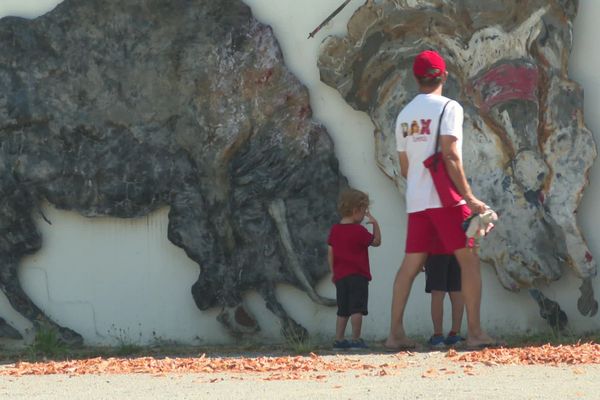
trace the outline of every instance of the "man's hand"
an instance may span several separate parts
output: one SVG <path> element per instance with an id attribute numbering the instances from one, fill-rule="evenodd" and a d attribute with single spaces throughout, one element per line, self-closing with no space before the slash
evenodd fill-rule
<path id="1" fill-rule="evenodd" d="M 467 205 L 471 211 L 473 215 L 480 214 L 484 212 L 488 207 L 487 205 L 472 195 L 464 198 L 467 203 Z"/>

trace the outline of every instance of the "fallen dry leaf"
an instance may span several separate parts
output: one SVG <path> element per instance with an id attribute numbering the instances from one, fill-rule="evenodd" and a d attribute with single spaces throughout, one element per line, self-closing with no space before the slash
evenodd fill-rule
<path id="1" fill-rule="evenodd" d="M 452 348 L 447 351 L 446 357 L 454 357 L 458 355 L 458 353 L 454 348 L 453 350 Z"/>
<path id="2" fill-rule="evenodd" d="M 164 376 L 168 374 L 177 374 L 194 373 L 203 374 L 224 373 L 269 374 L 262 379 L 269 380 L 327 379 L 327 373 L 340 373 L 350 371 L 378 371 L 380 375 L 387 374 L 387 370 L 399 370 L 407 365 L 403 362 L 390 362 L 379 365 L 365 364 L 358 359 L 340 358 L 327 359 L 312 353 L 307 357 L 264 357 L 248 358 L 244 357 L 236 358 L 211 358 L 203 354 L 197 357 L 185 358 L 154 358 L 150 357 L 130 358 L 95 358 L 82 360 L 35 362 L 37 363 L 21 362 L 0 367 L 0 375 L 14 376 L 33 375 L 49 375 L 64 374 L 69 376 L 111 374 L 150 374 L 156 376 Z M 210 379 L 211 383 L 217 382 L 220 378 Z"/>
<path id="3" fill-rule="evenodd" d="M 573 345 L 563 345 L 553 346 L 548 344 L 541 346 L 534 346 L 518 348 L 509 348 L 487 349 L 471 352 L 461 354 L 453 350 L 449 351 L 446 356 L 452 360 L 458 362 L 474 362 L 481 363 L 488 366 L 505 365 L 549 365 L 554 366 L 563 365 L 600 364 L 600 345 L 595 343 L 580 343 Z"/>
<path id="4" fill-rule="evenodd" d="M 422 378 L 434 378 L 438 376 L 438 372 L 436 369 L 432 368 L 430 369 L 429 369 L 422 374 Z"/>

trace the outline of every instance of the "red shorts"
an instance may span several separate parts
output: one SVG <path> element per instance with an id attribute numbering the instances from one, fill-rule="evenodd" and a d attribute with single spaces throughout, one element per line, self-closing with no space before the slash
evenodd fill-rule
<path id="1" fill-rule="evenodd" d="M 455 250 L 465 248 L 467 239 L 462 227 L 462 223 L 469 217 L 471 213 L 469 208 L 465 205 L 458 205 L 460 206 L 428 209 L 422 211 L 408 214 L 408 225 L 406 243 L 406 253 L 452 254 Z"/>

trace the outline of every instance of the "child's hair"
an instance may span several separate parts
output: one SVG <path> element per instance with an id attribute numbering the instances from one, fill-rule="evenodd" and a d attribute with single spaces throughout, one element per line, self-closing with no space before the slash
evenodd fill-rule
<path id="1" fill-rule="evenodd" d="M 364 207 L 364 209 L 368 207 L 370 202 L 367 194 L 361 191 L 349 188 L 342 191 L 339 198 L 338 205 L 338 213 L 343 217 L 351 216 L 355 209 Z"/>

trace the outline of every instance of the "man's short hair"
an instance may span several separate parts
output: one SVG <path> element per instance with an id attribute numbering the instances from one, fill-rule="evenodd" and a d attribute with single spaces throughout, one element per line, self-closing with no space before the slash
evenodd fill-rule
<path id="1" fill-rule="evenodd" d="M 441 84 L 443 80 L 443 76 L 437 76 L 435 77 L 416 77 L 417 81 L 421 86 L 430 87 L 436 87 Z"/>

